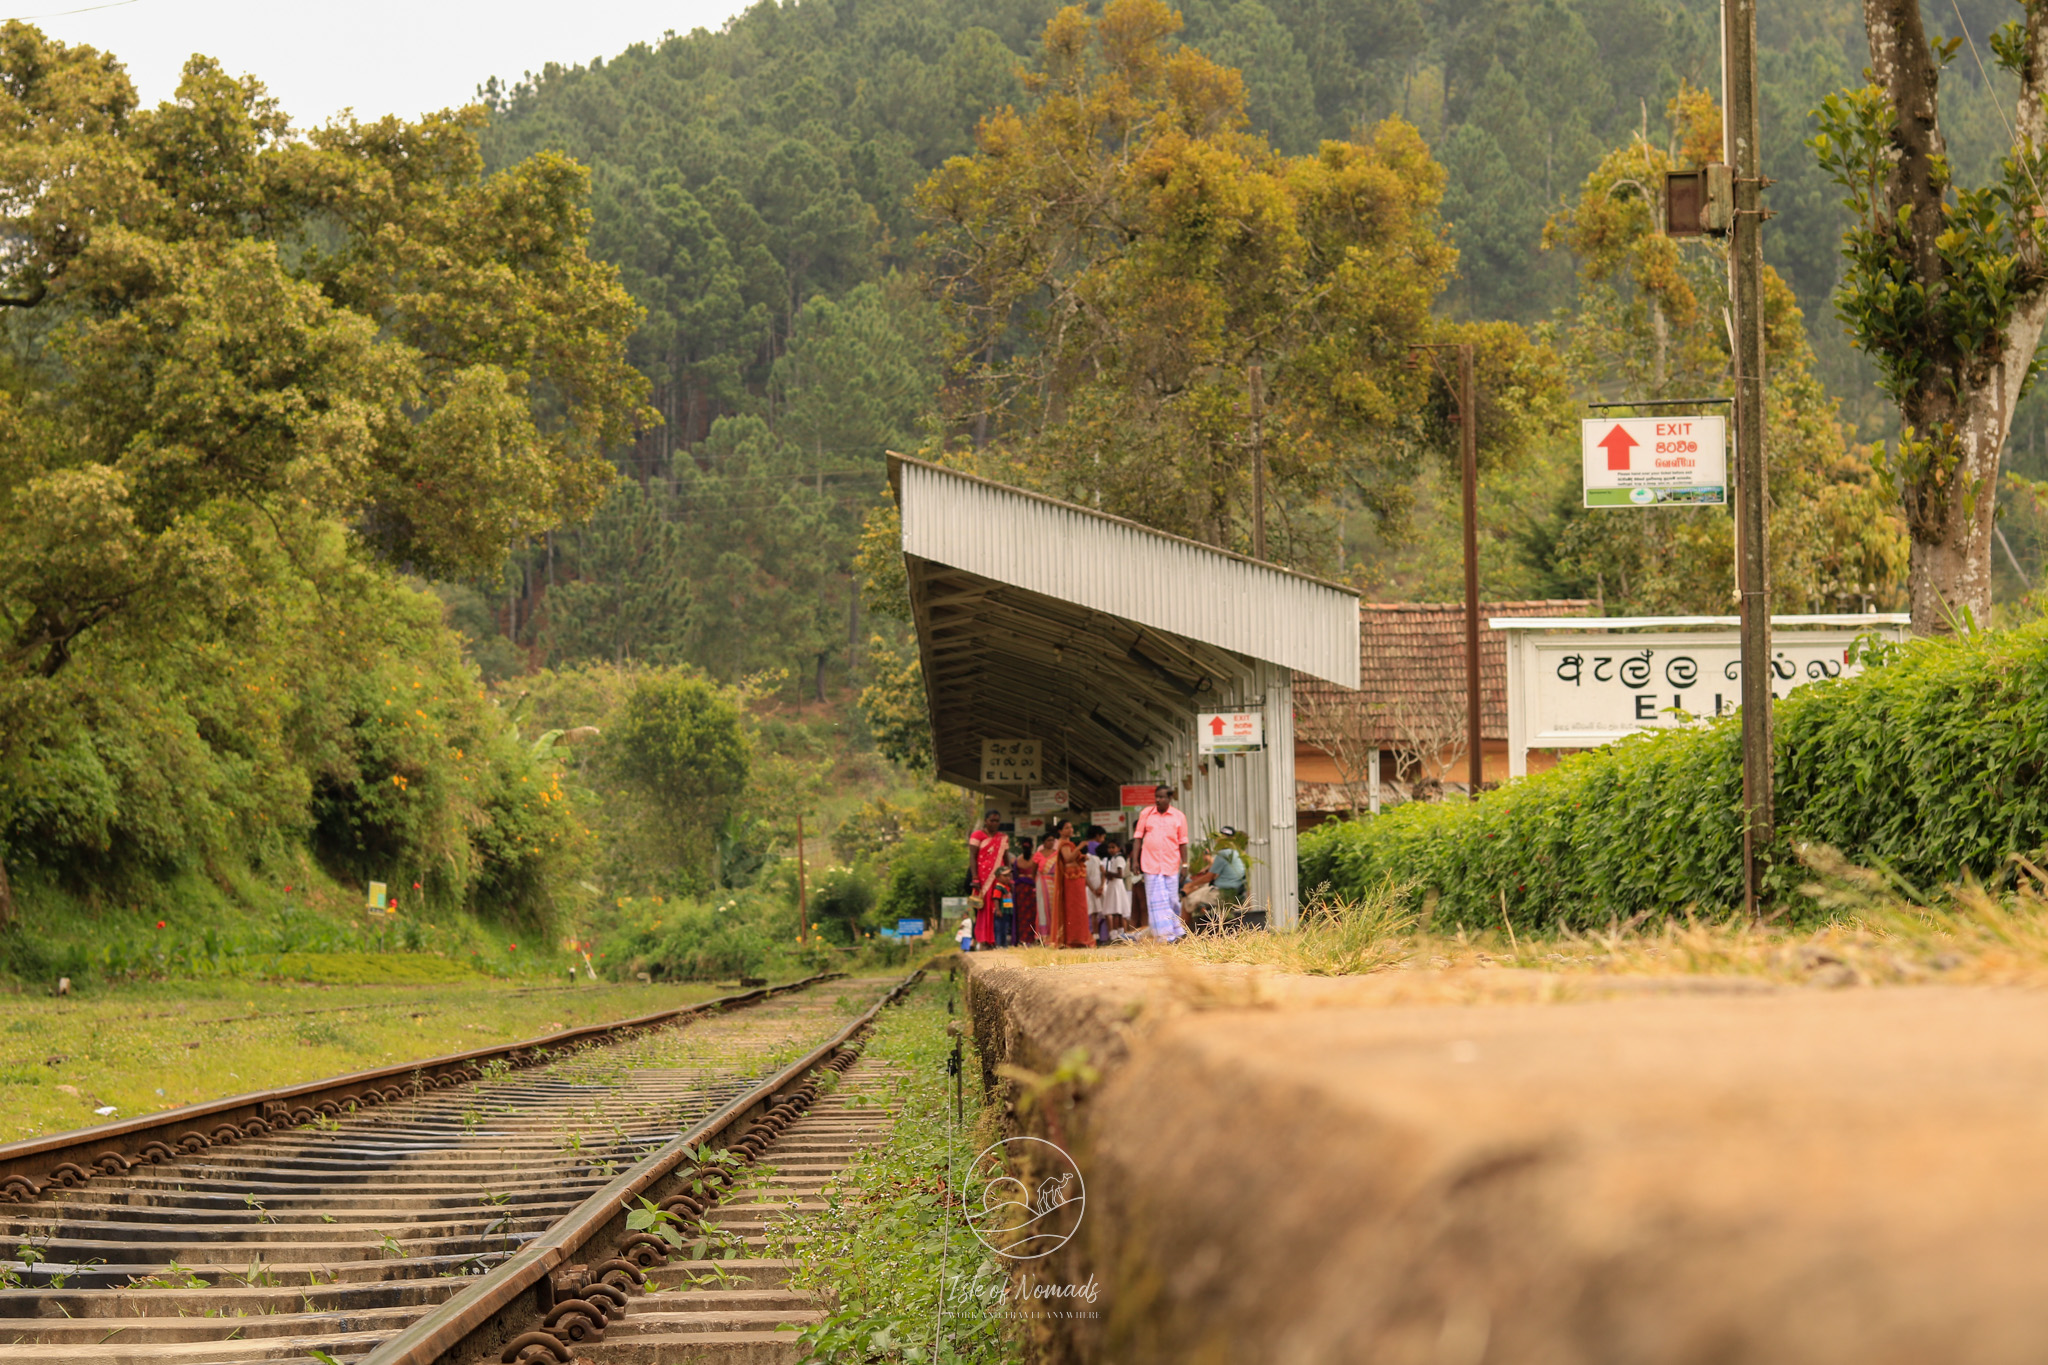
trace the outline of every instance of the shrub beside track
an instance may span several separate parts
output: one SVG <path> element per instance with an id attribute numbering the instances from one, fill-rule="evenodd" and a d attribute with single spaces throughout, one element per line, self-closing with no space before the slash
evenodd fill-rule
<path id="1" fill-rule="evenodd" d="M 1741 904 L 1741 775 L 1739 719 L 1725 718 L 1687 729 L 1648 733 L 1568 758 L 1552 771 L 1511 783 L 1477 801 L 1406 805 L 1372 820 L 1326 824 L 1301 840 L 1304 893 L 1356 898 L 1392 888 L 1439 926 L 1498 924 L 1505 914 L 1517 926 L 1595 928 L 1640 916 L 1725 912 Z M 1796 891 L 1807 875 L 1796 858 L 1799 845 L 1818 842 L 1926 889 L 1967 876 L 1996 881 L 2048 840 L 2048 621 L 2016 629 L 1881 649 L 1864 674 L 1799 688 L 1775 706 L 1777 837 L 1768 854 L 1771 895 L 1796 915 L 1808 904 Z"/>

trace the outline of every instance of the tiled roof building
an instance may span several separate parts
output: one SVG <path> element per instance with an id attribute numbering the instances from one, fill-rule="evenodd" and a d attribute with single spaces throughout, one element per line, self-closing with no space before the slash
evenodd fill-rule
<path id="1" fill-rule="evenodd" d="M 1466 709 L 1464 610 L 1462 604 L 1416 603 L 1361 603 L 1361 687 L 1353 694 L 1324 681 L 1297 674 L 1295 684 L 1298 708 L 1311 701 L 1366 708 L 1385 742 L 1400 738 L 1395 718 L 1400 711 L 1423 705 L 1444 708 L 1462 720 Z M 1480 603 L 1480 657 L 1482 734 L 1485 739 L 1506 741 L 1506 636 L 1484 625 L 1490 618 L 1586 616 L 1593 603 L 1580 598 Z"/>
<path id="2" fill-rule="evenodd" d="M 1297 673 L 1295 681 L 1298 805 L 1303 812 L 1349 809 L 1363 774 L 1352 771 L 1347 793 L 1344 770 L 1358 767 L 1361 750 L 1380 749 L 1389 755 L 1383 765 L 1386 797 L 1402 800 L 1408 786 L 1395 782 L 1402 752 L 1428 751 L 1440 763 L 1463 748 L 1466 720 L 1464 605 L 1431 603 L 1361 603 L 1360 687 L 1355 693 Z M 1573 617 L 1592 614 L 1593 603 L 1580 598 L 1480 603 L 1480 663 L 1483 754 L 1489 782 L 1505 776 L 1507 727 L 1506 636 L 1484 625 L 1489 618 Z"/>

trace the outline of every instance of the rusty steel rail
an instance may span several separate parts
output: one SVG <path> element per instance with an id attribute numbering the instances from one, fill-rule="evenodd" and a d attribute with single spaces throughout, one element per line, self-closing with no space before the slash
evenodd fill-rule
<path id="1" fill-rule="evenodd" d="M 814 1070 L 846 1071 L 859 1057 L 858 1043 L 884 1008 L 900 1000 L 929 970 L 921 965 L 833 1038 L 685 1132 L 620 1175 L 512 1257 L 362 1358 L 356 1365 L 441 1365 L 482 1360 L 570 1365 L 580 1341 L 600 1341 L 605 1323 L 627 1312 L 632 1289 L 646 1282 L 645 1270 L 669 1260 L 670 1250 L 659 1238 L 627 1229 L 627 1218 L 641 1199 L 686 1216 L 704 1212 L 705 1200 L 689 1191 L 693 1179 L 730 1180 L 730 1173 L 690 1166 L 693 1152 L 708 1144 L 740 1152 L 751 1162 L 820 1092 Z"/>
<path id="2" fill-rule="evenodd" d="M 751 1004 L 844 975 L 835 971 L 610 1023 L 583 1026 L 516 1043 L 468 1051 L 192 1105 L 127 1120 L 0 1145 L 0 1202 L 29 1202 L 52 1188 L 78 1188 L 97 1175 L 122 1175 L 135 1166 L 152 1165 L 205 1150 L 482 1078 L 487 1067 L 500 1062 L 508 1069 L 526 1068 L 584 1047 L 616 1043 L 642 1031 L 666 1026 L 680 1019 Z"/>

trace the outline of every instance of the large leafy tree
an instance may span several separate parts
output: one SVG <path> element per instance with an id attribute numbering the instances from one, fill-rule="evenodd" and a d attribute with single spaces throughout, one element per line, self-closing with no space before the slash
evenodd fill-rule
<path id="1" fill-rule="evenodd" d="M 302 536 L 309 519 L 338 518 L 385 561 L 431 572 L 474 572 L 500 563 L 513 536 L 587 513 L 613 475 L 605 449 L 630 435 L 643 382 L 624 362 L 622 340 L 636 313 L 611 271 L 585 255 L 584 173 L 562 157 L 540 157 L 493 177 L 482 176 L 469 114 L 331 126 L 299 140 L 259 85 L 194 58 L 172 103 L 144 111 L 111 57 L 50 42 L 18 22 L 0 30 L 0 115 L 12 129 L 0 176 L 12 249 L 0 269 L 15 362 L 0 414 L 0 513 L 33 533 L 0 560 L 0 652 L 15 677 L 59 672 L 84 634 L 116 613 L 178 590 L 217 591 L 251 540 Z"/>
<path id="2" fill-rule="evenodd" d="M 249 635 L 283 599 L 278 574 L 331 592 L 334 549 L 349 561 L 436 573 L 475 573 L 499 564 L 513 538 L 588 512 L 613 476 L 606 450 L 632 435 L 645 382 L 625 364 L 624 343 L 637 312 L 610 269 L 586 255 L 585 173 L 563 157 L 542 155 L 486 177 L 476 142 L 477 111 L 359 125 L 346 119 L 300 137 L 261 86 L 194 57 L 172 101 L 144 110 L 117 61 L 12 21 L 0 30 L 0 312 L 0 668 L 0 774 L 50 736 L 66 733 L 83 702 L 63 678 L 96 642 L 134 663 Z"/>
<path id="3" fill-rule="evenodd" d="M 954 416 L 964 428 L 995 436 L 1017 477 L 1158 527 L 1238 550 L 1248 545 L 1248 371 L 1260 365 L 1265 387 L 1264 451 L 1272 476 L 1276 554 L 1317 563 L 1333 538 L 1319 512 L 1348 469 L 1372 461 L 1378 440 L 1424 404 L 1423 380 L 1402 367 L 1408 344 L 1433 337 L 1430 309 L 1456 259 L 1435 214 L 1443 176 L 1413 128 L 1390 121 L 1359 142 L 1325 142 L 1314 157 L 1285 158 L 1247 130 L 1241 78 L 1192 48 L 1169 46 L 1179 18 L 1158 0 L 1112 0 L 1097 21 L 1078 8 L 1064 10 L 1046 27 L 1037 104 L 1028 114 L 1005 108 L 982 120 L 975 155 L 951 159 L 921 189 L 937 288 L 960 332 Z"/>
<path id="4" fill-rule="evenodd" d="M 646 676 L 635 685 L 602 742 L 601 761 L 612 777 L 641 794 L 656 814 L 645 830 L 650 849 L 681 873 L 686 884 L 698 889 L 719 884 L 719 838 L 739 811 L 753 767 L 753 751 L 735 695 L 702 678 L 674 674 Z"/>
<path id="5" fill-rule="evenodd" d="M 2041 366 L 2040 340 L 2048 314 L 2048 263 L 2044 263 L 2043 181 L 2048 179 L 2048 5 L 2026 4 L 2023 16 L 1989 36 L 1995 61 L 2019 83 L 2010 141 L 1989 183 L 1973 186 L 1957 181 L 1940 111 L 1941 70 L 1961 49 L 1963 37 L 1930 41 L 1918 5 L 1907 0 L 1865 0 L 1863 12 L 1871 62 L 1868 85 L 1829 96 L 1817 112 L 1821 128 L 1811 145 L 1843 191 L 1854 220 L 1843 238 L 1844 267 L 1837 293 L 1837 309 L 1857 344 L 1871 356 L 1902 420 L 1902 431 L 1883 466 L 1902 502 L 1911 536 L 1910 599 L 1915 631 L 1934 633 L 1990 618 L 1994 524 L 2001 459 L 2019 402 Z"/>
<path id="6" fill-rule="evenodd" d="M 1552 217 L 1544 240 L 1576 256 L 1581 278 L 1580 311 L 1560 336 L 1578 379 L 1589 389 L 1648 399 L 1729 391 L 1725 256 L 1715 245 L 1678 242 L 1659 231 L 1657 201 L 1666 171 L 1692 168 L 1719 155 L 1720 113 L 1705 93 L 1687 88 L 1671 104 L 1668 148 L 1638 138 L 1610 152 L 1585 182 L 1575 202 Z M 1895 605 L 1902 594 L 1906 553 L 1901 520 L 1889 509 L 1866 448 L 1850 443 L 1833 401 L 1812 375 L 1813 358 L 1790 287 L 1768 266 L 1765 271 L 1768 483 L 1773 515 L 1771 583 L 1778 611 L 1856 611 Z M 1725 614 L 1733 599 L 1733 522 L 1726 508 L 1583 509 L 1575 476 L 1568 483 L 1571 506 L 1541 549 L 1565 590 L 1595 596 L 1624 611 Z"/>

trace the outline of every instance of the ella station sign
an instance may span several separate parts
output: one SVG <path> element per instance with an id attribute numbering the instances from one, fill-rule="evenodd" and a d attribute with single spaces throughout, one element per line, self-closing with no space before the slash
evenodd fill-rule
<path id="1" fill-rule="evenodd" d="M 1727 453 L 1725 419 L 1718 416 L 1666 416 L 1645 418 L 1589 419 L 1582 421 L 1583 505 L 1589 508 L 1673 505 L 1721 505 L 1727 502 Z"/>
<path id="2" fill-rule="evenodd" d="M 985 785 L 1025 785 L 1041 781 L 1041 742 L 1036 739 L 984 739 L 982 743 L 981 768 L 981 782 Z"/>
<path id="3" fill-rule="evenodd" d="M 1507 633 L 1510 776 L 1526 775 L 1529 750 L 1594 747 L 1644 729 L 1667 728 L 1734 712 L 1740 697 L 1741 650 L 1734 618 L 1497 618 L 1489 624 Z M 1778 698 L 1799 687 L 1860 672 L 1853 647 L 1862 636 L 1902 642 L 1910 631 L 1908 615 L 1775 616 L 1770 663 L 1772 696 Z"/>

